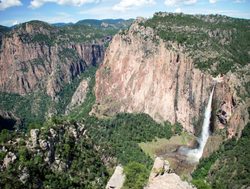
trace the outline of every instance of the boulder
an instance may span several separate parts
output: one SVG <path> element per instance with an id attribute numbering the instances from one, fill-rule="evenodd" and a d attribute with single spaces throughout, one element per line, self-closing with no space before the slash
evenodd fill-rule
<path id="1" fill-rule="evenodd" d="M 123 173 L 123 167 L 120 165 L 118 165 L 115 170 L 115 171 L 108 182 L 106 186 L 106 189 L 121 189 L 124 183 L 125 179 L 125 175 Z"/>
<path id="2" fill-rule="evenodd" d="M 195 187 L 194 187 L 187 182 L 186 181 L 182 181 L 180 177 L 176 174 L 171 171 L 169 162 L 158 157 L 155 160 L 153 167 L 150 174 L 149 181 L 147 185 L 144 189 L 195 189 Z"/>
<path id="3" fill-rule="evenodd" d="M 38 145 L 38 141 L 39 129 L 31 129 L 30 132 L 30 139 L 32 143 L 32 148 L 36 148 Z"/>
<path id="4" fill-rule="evenodd" d="M 17 158 L 15 154 L 11 152 L 8 152 L 4 159 L 4 160 L 3 164 L 6 169 L 9 165 L 9 164 L 14 162 Z"/>

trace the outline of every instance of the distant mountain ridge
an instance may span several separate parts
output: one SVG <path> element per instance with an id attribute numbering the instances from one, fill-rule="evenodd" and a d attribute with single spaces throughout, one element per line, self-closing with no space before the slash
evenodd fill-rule
<path id="1" fill-rule="evenodd" d="M 122 19 L 104 19 L 100 20 L 92 19 L 84 19 L 86 20 L 81 20 L 76 23 L 76 25 L 86 25 L 96 27 L 105 27 L 122 28 L 126 28 L 130 25 L 131 25 L 134 19 L 130 19 L 126 20 Z"/>
<path id="2" fill-rule="evenodd" d="M 71 22 L 65 23 L 67 22 L 49 23 L 45 21 L 36 20 L 32 20 L 15 25 L 8 27 L 9 26 L 0 25 L 0 32 L 4 31 L 8 31 L 11 30 L 11 29 L 23 24 L 24 23 L 30 23 L 35 21 L 42 22 L 46 23 L 52 26 L 59 27 L 69 26 L 76 25 L 85 25 L 93 27 L 103 27 L 102 24 L 107 24 L 115 28 L 123 27 L 127 27 L 132 24 L 132 22 L 135 20 L 131 18 L 132 19 L 86 19 L 80 20 L 75 23 Z"/>

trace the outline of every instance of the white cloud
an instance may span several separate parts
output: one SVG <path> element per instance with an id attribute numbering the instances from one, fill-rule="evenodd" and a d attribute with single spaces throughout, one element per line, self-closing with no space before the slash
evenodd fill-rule
<path id="1" fill-rule="evenodd" d="M 213 4 L 217 2 L 217 0 L 209 0 L 209 3 Z"/>
<path id="2" fill-rule="evenodd" d="M 113 6 L 113 10 L 120 11 L 124 11 L 135 8 L 136 7 L 138 7 L 146 5 L 151 5 L 155 4 L 155 1 L 153 0 L 121 0 L 119 3 Z"/>
<path id="3" fill-rule="evenodd" d="M 38 8 L 42 6 L 46 3 L 52 2 L 50 3 L 56 3 L 60 5 L 64 5 L 77 6 L 82 6 L 82 5 L 87 3 L 91 3 L 100 2 L 97 0 L 32 0 L 30 4 L 30 7 L 33 8 Z"/>
<path id="4" fill-rule="evenodd" d="M 16 20 L 14 20 L 12 24 L 13 26 L 18 24 L 20 23 Z"/>
<path id="5" fill-rule="evenodd" d="M 185 5 L 189 5 L 197 3 L 197 0 L 165 0 L 165 5 L 170 6 L 175 6 L 183 4 Z"/>
<path id="6" fill-rule="evenodd" d="M 10 7 L 17 6 L 21 6 L 22 4 L 20 0 L 1 0 L 0 3 L 0 10 L 4 10 Z"/>
<path id="7" fill-rule="evenodd" d="M 69 23 L 71 22 L 74 23 L 80 19 L 74 18 L 74 16 L 73 15 L 63 12 L 56 12 L 52 17 L 40 14 L 38 14 L 32 17 L 30 20 L 40 20 L 49 23 L 53 24 L 54 23 L 62 23 L 60 22 Z M 22 23 L 29 21 L 29 19 L 22 18 L 20 17 L 21 18 L 6 20 L 0 20 L 0 25 L 9 26 L 11 26 Z"/>
<path id="8" fill-rule="evenodd" d="M 177 13 L 181 13 L 182 12 L 181 8 L 176 8 L 175 11 Z"/>

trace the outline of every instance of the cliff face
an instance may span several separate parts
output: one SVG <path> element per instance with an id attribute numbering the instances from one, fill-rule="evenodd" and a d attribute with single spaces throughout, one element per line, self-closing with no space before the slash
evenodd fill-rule
<path id="1" fill-rule="evenodd" d="M 15 29 L 8 34 L 3 36 L 0 54 L 0 92 L 6 92 L 17 93 L 23 95 L 34 91 L 38 89 L 45 88 L 48 95 L 54 97 L 60 90 L 63 84 L 71 82 L 73 78 L 82 73 L 88 66 L 100 64 L 103 60 L 104 48 L 102 45 L 96 44 L 95 45 L 89 44 L 77 43 L 51 44 L 52 39 L 57 31 L 50 26 L 45 27 L 44 25 L 39 27 L 27 22 L 21 27 Z"/>
<path id="2" fill-rule="evenodd" d="M 164 42 L 155 35 L 153 29 L 139 25 L 137 20 L 130 28 L 127 33 L 120 33 L 114 37 L 105 55 L 104 62 L 101 66 L 96 75 L 96 85 L 95 89 L 96 99 L 96 105 L 93 109 L 94 114 L 109 115 L 119 112 L 142 112 L 147 113 L 156 120 L 161 122 L 167 120 L 173 123 L 180 122 L 186 130 L 192 132 L 199 131 L 202 124 L 203 113 L 210 93 L 214 83 L 212 76 L 204 73 L 194 67 L 193 61 L 181 46 L 170 42 Z M 217 85 L 215 97 L 216 101 L 216 110 L 215 111 L 218 115 L 214 117 L 214 126 L 216 130 L 221 123 L 223 128 L 230 123 L 235 122 L 230 119 L 235 113 L 238 107 L 242 107 L 237 100 L 236 95 L 235 87 L 238 81 L 236 78 L 225 75 Z M 224 114 L 226 117 L 227 122 L 225 123 L 220 119 L 222 110 L 225 110 Z M 245 122 L 241 114 L 237 114 L 240 121 L 236 123 L 242 122 L 241 127 Z M 235 127 L 232 136 L 240 126 L 234 123 L 232 127 Z M 216 111 L 221 110 L 221 112 Z"/>

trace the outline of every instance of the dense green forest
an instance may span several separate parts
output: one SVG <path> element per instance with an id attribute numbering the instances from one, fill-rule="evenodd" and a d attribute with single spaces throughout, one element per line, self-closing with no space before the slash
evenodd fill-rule
<path id="1" fill-rule="evenodd" d="M 230 71 L 234 72 L 238 68 L 246 65 L 250 60 L 249 50 L 250 44 L 250 30 L 249 32 L 250 20 L 239 19 L 218 15 L 210 15 L 206 16 L 202 15 L 191 15 L 168 13 L 162 13 L 160 12 L 155 14 L 152 18 L 147 20 L 140 25 L 153 28 L 157 35 L 166 42 L 170 41 L 172 42 L 176 42 L 184 47 L 185 51 L 191 56 L 195 63 L 196 67 L 204 71 L 207 71 L 213 75 L 224 74 Z"/>
<path id="2" fill-rule="evenodd" d="M 132 172 L 136 172 L 136 176 L 140 178 L 137 184 L 138 186 L 134 188 L 142 188 L 145 184 L 148 177 L 153 164 L 153 160 L 143 152 L 138 143 L 142 142 L 151 141 L 155 139 L 156 137 L 161 138 L 170 138 L 174 134 L 173 130 L 173 126 L 169 124 L 159 124 L 154 121 L 151 117 L 145 114 L 128 114 L 124 113 L 117 115 L 113 118 L 105 120 L 98 120 L 97 118 L 91 117 L 85 120 L 85 124 L 87 128 L 89 135 L 96 144 L 100 146 L 101 152 L 107 156 L 111 156 L 116 157 L 116 164 L 121 163 L 125 168 L 128 173 Z M 134 183 L 135 175 L 131 174 L 126 175 L 127 179 L 124 187 L 131 188 L 130 186 Z M 131 166 L 136 164 L 136 167 Z"/>
<path id="3" fill-rule="evenodd" d="M 108 178 L 108 173 L 102 161 L 99 153 L 94 149 L 94 145 L 91 139 L 83 135 L 82 131 L 77 127 L 76 123 L 63 121 L 54 118 L 54 119 L 43 124 L 43 128 L 40 130 L 39 139 L 45 141 L 50 145 L 47 149 L 43 149 L 38 146 L 34 148 L 27 147 L 28 143 L 28 137 L 23 133 L 11 133 L 7 130 L 3 130 L 0 135 L 0 146 L 4 145 L 8 150 L 15 154 L 17 159 L 5 169 L 0 172 L 0 188 L 58 188 L 58 189 L 65 188 L 65 189 L 72 188 L 86 188 L 95 189 L 104 188 Z M 17 145 L 6 145 L 6 142 L 11 139 L 14 141 L 19 137 L 23 139 L 17 141 Z M 81 137 L 75 138 L 70 131 L 70 128 L 75 129 Z M 2 151 L 0 155 L 1 164 L 7 152 Z M 56 133 L 54 137 L 51 136 L 51 128 Z M 48 161 L 45 157 L 49 157 Z M 60 163 L 56 164 L 58 160 Z"/>
<path id="4" fill-rule="evenodd" d="M 38 91 L 38 92 L 26 95 L 27 96 L 22 96 L 18 94 L 10 93 L 0 92 L 0 109 L 6 111 L 12 111 L 17 116 L 21 118 L 24 125 L 23 126 L 24 130 L 26 126 L 27 126 L 31 123 L 37 123 L 42 124 L 45 120 L 45 113 L 48 111 L 49 105 L 52 101 L 51 98 L 42 91 Z"/>
<path id="5" fill-rule="evenodd" d="M 108 36 L 112 36 L 117 33 L 121 29 L 128 28 L 132 23 L 133 19 L 127 20 L 118 19 L 116 20 L 83 20 L 78 22 L 74 24 L 64 24 L 60 26 L 48 24 L 48 23 L 37 20 L 35 20 L 20 24 L 13 27 L 13 31 L 9 28 L 8 28 L 10 32 L 4 34 L 8 36 L 12 36 L 17 31 L 25 29 L 27 27 L 26 24 L 29 24 L 33 26 L 35 30 L 39 31 L 41 27 L 42 29 L 48 31 L 47 34 L 42 34 L 38 32 L 34 33 L 27 33 L 24 35 L 20 35 L 23 41 L 27 43 L 34 42 L 45 44 L 49 46 L 53 46 L 56 44 L 60 45 L 74 42 L 75 43 L 89 43 L 91 44 L 106 38 Z M 0 32 L 6 30 L 5 27 L 0 28 Z"/>
<path id="6" fill-rule="evenodd" d="M 77 140 L 70 133 L 68 127 L 76 128 L 78 133 L 84 133 L 76 125 L 75 121 L 68 122 L 65 118 L 55 118 L 43 124 L 39 136 L 42 139 L 50 141 L 50 129 L 54 129 L 58 136 L 52 140 L 54 145 L 53 150 L 55 152 L 54 157 L 58 157 L 66 166 L 63 170 L 63 172 L 51 169 L 51 165 L 45 161 L 46 151 L 38 152 L 42 149 L 35 151 L 27 147 L 27 138 L 24 133 L 13 133 L 4 129 L 0 135 L 0 141 L 2 146 L 10 139 L 14 140 L 19 137 L 24 138 L 15 145 L 10 145 L 6 148 L 17 155 L 17 160 L 4 171 L 0 173 L 0 186 L 3 188 L 21 188 L 103 188 L 108 178 L 108 173 L 101 159 L 110 159 L 108 162 L 111 167 L 119 163 L 125 167 L 126 177 L 125 188 L 141 188 L 145 185 L 154 161 L 142 151 L 138 144 L 139 143 L 153 140 L 157 137 L 162 138 L 169 138 L 174 134 L 172 125 L 166 124 L 158 124 L 152 118 L 145 114 L 123 114 L 119 114 L 113 118 L 109 119 L 99 119 L 87 116 L 81 121 L 86 131 L 84 135 Z M 16 175 L 21 175 L 24 169 L 29 175 L 26 183 L 22 183 Z M 1 162 L 6 155 L 6 152 L 0 152 Z"/>

